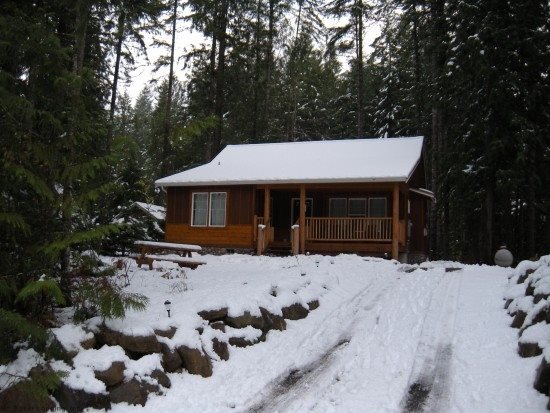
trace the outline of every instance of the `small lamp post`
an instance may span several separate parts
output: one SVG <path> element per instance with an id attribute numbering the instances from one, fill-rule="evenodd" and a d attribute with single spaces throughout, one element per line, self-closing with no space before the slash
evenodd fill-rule
<path id="1" fill-rule="evenodd" d="M 318 259 L 315 260 L 316 267 L 319 267 L 320 260 Z"/>
<path id="2" fill-rule="evenodd" d="M 171 302 L 168 300 L 167 299 L 164 303 L 166 310 L 168 314 L 169 319 L 170 317 L 171 305 Z"/>

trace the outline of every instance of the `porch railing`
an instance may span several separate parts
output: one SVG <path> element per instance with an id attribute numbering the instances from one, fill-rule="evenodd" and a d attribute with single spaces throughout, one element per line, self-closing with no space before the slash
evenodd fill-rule
<path id="1" fill-rule="evenodd" d="M 306 240 L 313 241 L 392 241 L 392 218 L 387 218 L 345 217 L 341 218 L 323 217 L 313 217 L 311 218 L 306 218 Z"/>

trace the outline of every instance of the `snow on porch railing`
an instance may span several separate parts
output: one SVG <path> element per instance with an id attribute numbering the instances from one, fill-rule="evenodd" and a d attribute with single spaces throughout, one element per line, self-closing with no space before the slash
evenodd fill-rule
<path id="1" fill-rule="evenodd" d="M 392 218 L 365 218 L 365 217 L 351 218 L 347 217 L 343 218 L 315 217 L 313 218 L 306 218 L 306 240 L 313 241 L 392 241 Z"/>

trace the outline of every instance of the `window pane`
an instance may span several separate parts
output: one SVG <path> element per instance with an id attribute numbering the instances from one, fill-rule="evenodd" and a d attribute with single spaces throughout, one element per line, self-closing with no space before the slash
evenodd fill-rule
<path id="1" fill-rule="evenodd" d="M 207 224 L 208 193 L 194 193 L 193 198 L 192 225 L 197 226 L 206 226 Z"/>
<path id="2" fill-rule="evenodd" d="M 386 217 L 386 198 L 369 198 L 369 216 L 372 217 Z"/>
<path id="3" fill-rule="evenodd" d="M 331 198 L 329 202 L 330 202 L 329 207 L 329 215 L 332 217 L 346 217 L 347 215 L 347 202 L 346 198 Z"/>
<path id="4" fill-rule="evenodd" d="M 349 216 L 362 217 L 366 216 L 366 199 L 364 198 L 355 198 L 353 199 L 349 199 Z"/>
<path id="5" fill-rule="evenodd" d="M 226 193 L 210 193 L 210 226 L 225 226 L 225 219 L 226 197 Z"/>

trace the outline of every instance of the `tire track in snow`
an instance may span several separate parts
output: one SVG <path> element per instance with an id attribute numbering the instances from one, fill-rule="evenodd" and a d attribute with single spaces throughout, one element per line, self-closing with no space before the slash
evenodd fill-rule
<path id="1" fill-rule="evenodd" d="M 414 364 L 409 378 L 407 391 L 401 402 L 403 412 L 440 412 L 447 409 L 450 399 L 450 369 L 453 350 L 452 345 L 458 300 L 462 278 L 462 274 L 454 272 L 445 274 L 432 295 L 423 323 L 421 337 L 416 352 Z"/>
<path id="2" fill-rule="evenodd" d="M 315 385 L 316 380 L 337 360 L 339 351 L 343 349 L 351 339 L 343 336 L 316 360 L 301 368 L 292 370 L 287 374 L 273 381 L 270 387 L 270 391 L 257 402 L 243 411 L 252 413 L 285 411 L 285 406 L 289 405 L 294 399 Z M 395 275 L 389 281 L 387 277 L 378 277 L 358 292 L 344 305 L 340 306 L 329 313 L 323 323 L 324 328 L 317 330 L 315 334 L 309 336 L 301 343 L 301 347 L 308 342 L 316 341 L 325 334 L 327 329 L 331 327 L 331 321 L 340 323 L 342 314 L 347 314 L 349 322 L 339 328 L 348 333 L 357 322 L 357 313 L 362 312 L 367 312 L 373 309 L 378 301 L 393 288 L 399 276 Z M 377 320 L 378 315 L 372 319 Z"/>

